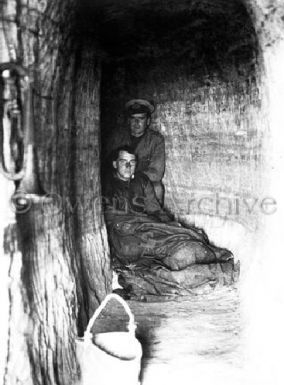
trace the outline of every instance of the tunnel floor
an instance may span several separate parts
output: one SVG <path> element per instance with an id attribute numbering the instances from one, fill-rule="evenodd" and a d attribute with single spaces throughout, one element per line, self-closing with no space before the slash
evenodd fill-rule
<path id="1" fill-rule="evenodd" d="M 239 384 L 242 376 L 242 367 L 241 328 L 238 289 L 225 287 L 216 290 L 212 293 L 182 298 L 165 302 L 148 302 L 128 301 L 134 314 L 137 325 L 137 337 L 142 344 L 143 354 L 141 376 L 141 385 L 166 384 L 214 384 L 220 383 Z M 127 319 L 119 305 L 111 302 L 98 321 L 95 331 L 110 331 L 123 330 L 122 325 L 126 323 Z"/>

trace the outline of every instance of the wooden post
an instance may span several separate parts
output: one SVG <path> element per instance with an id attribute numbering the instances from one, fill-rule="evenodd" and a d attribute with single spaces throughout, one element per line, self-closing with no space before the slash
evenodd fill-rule
<path id="1" fill-rule="evenodd" d="M 86 325 L 87 319 L 91 316 L 95 309 L 109 291 L 111 282 L 109 250 L 106 231 L 101 210 L 100 159 L 100 86 L 101 72 L 99 59 L 97 53 L 87 39 L 81 45 L 81 51 L 78 55 L 75 94 L 75 108 L 73 140 L 74 146 L 74 187 L 75 197 L 74 206 L 76 210 L 75 221 L 76 239 L 80 261 L 80 265 L 84 294 L 85 309 L 81 309 L 79 321 L 81 321 L 80 332 Z"/>

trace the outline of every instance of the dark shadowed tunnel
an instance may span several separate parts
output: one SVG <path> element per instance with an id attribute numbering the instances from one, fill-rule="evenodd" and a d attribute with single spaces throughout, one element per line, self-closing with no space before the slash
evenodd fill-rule
<path id="1" fill-rule="evenodd" d="M 175 2 L 150 1 L 110 2 L 88 3 L 82 7 L 80 24 L 84 30 L 79 34 L 93 39 L 103 52 L 101 88 L 101 128 L 102 160 L 106 154 L 114 133 L 128 130 L 123 106 L 129 99 L 137 97 L 153 100 L 156 106 L 152 119 L 152 127 L 164 135 L 166 143 L 165 205 L 178 219 L 204 227 L 219 243 L 234 250 L 240 257 L 246 253 L 244 249 L 249 242 L 240 245 L 238 240 L 247 230 L 252 232 L 257 228 L 259 211 L 256 207 L 251 210 L 255 197 L 261 194 L 262 146 L 265 124 L 259 124 L 258 119 L 261 107 L 261 97 L 259 89 L 261 76 L 261 54 L 256 31 L 245 4 L 241 1 L 219 2 L 204 1 L 196 2 L 185 1 Z"/>

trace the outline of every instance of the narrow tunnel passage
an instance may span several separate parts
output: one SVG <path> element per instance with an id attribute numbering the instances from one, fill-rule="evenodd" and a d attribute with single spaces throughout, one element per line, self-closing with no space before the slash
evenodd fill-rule
<path id="1" fill-rule="evenodd" d="M 93 38 L 103 51 L 101 91 L 101 146 L 102 170 L 105 175 L 104 160 L 115 135 L 124 133 L 128 129 L 124 105 L 131 98 L 145 98 L 154 102 L 155 109 L 150 126 L 164 136 L 166 147 L 166 169 L 163 181 L 165 188 L 165 207 L 184 223 L 193 223 L 206 229 L 213 238 L 223 246 L 231 249 L 243 259 L 250 244 L 249 238 L 242 246 L 237 240 L 247 231 L 254 232 L 258 223 L 258 209 L 250 210 L 249 204 L 261 190 L 262 156 L 262 144 L 265 128 L 258 120 L 261 105 L 259 87 L 261 72 L 260 47 L 252 21 L 243 3 L 239 1 L 225 2 L 202 1 L 197 4 L 183 0 L 175 5 L 171 2 L 149 1 L 125 3 L 110 2 L 93 5 L 87 2 L 82 17 L 85 35 Z"/>
<path id="2" fill-rule="evenodd" d="M 171 2 L 134 2 L 127 4 L 108 2 L 94 7 L 90 4 L 81 15 L 84 27 L 83 36 L 92 36 L 103 51 L 101 93 L 101 146 L 102 176 L 106 173 L 104 162 L 114 135 L 128 129 L 124 106 L 129 99 L 144 98 L 154 101 L 156 107 L 151 122 L 152 127 L 164 136 L 166 142 L 165 205 L 178 219 L 186 223 L 195 223 L 207 230 L 214 240 L 232 249 L 239 259 L 246 258 L 246 252 L 253 240 L 248 237 L 241 244 L 239 240 L 248 230 L 253 231 L 257 225 L 257 213 L 249 216 L 242 204 L 242 198 L 251 198 L 260 186 L 263 130 L 256 124 L 261 105 L 258 87 L 259 75 L 259 48 L 254 26 L 242 2 L 199 2 L 199 5 L 180 2 L 173 7 Z M 172 301 L 161 307 L 160 303 L 144 304 L 132 303 L 138 318 L 138 335 L 144 347 L 143 371 L 142 376 L 145 384 L 151 384 L 162 378 L 163 383 L 170 383 L 175 378 L 186 384 L 190 371 L 198 383 L 206 383 L 211 376 L 199 377 L 204 365 L 216 365 L 215 380 L 224 381 L 224 376 L 235 377 L 239 381 L 238 367 L 242 359 L 240 351 L 241 337 L 237 290 L 218 291 L 210 297 L 205 289 L 198 299 L 177 305 Z M 115 319 L 120 319 L 121 315 L 114 311 L 109 313 L 103 321 L 101 327 L 113 327 Z M 171 355 L 173 340 L 177 344 L 174 349 L 175 353 Z M 173 325 L 179 325 L 179 332 L 172 330 Z M 213 202 L 210 206 L 202 205 L 205 201 Z M 198 326 L 200 322 L 206 325 L 203 329 Z M 187 346 L 190 340 L 195 346 Z M 199 318 L 201 311 L 206 312 Z M 195 364 L 195 371 L 191 368 Z"/>

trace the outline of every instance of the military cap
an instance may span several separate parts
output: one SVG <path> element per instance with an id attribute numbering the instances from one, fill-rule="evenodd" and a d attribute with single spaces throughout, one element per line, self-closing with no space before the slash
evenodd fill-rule
<path id="1" fill-rule="evenodd" d="M 145 113 L 152 114 L 155 108 L 153 103 L 148 101 L 144 99 L 132 99 L 125 104 L 125 109 L 127 114 L 129 115 L 141 113 Z"/>

